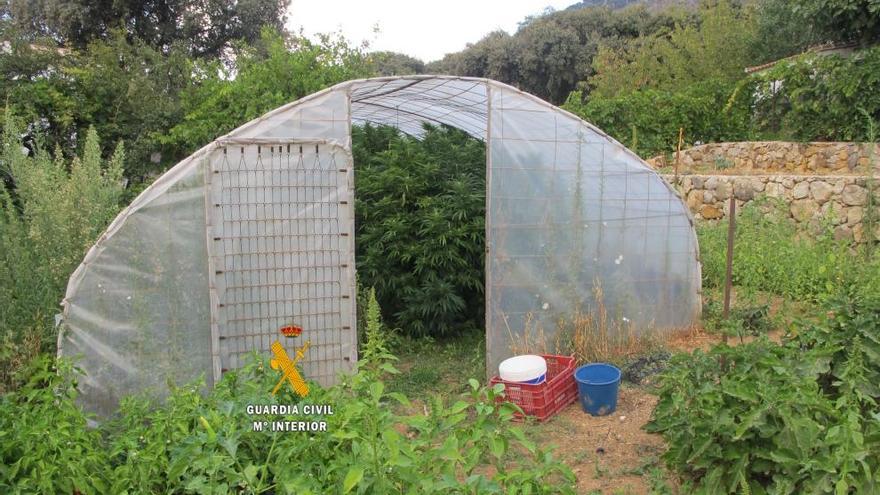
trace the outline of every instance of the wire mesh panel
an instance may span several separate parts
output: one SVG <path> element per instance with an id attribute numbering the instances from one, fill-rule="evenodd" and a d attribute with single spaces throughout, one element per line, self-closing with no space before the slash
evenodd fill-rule
<path id="1" fill-rule="evenodd" d="M 308 339 L 312 345 L 301 363 L 306 376 L 325 385 L 333 384 L 339 371 L 349 371 L 355 358 L 355 342 L 352 269 L 354 265 L 352 232 L 351 171 L 349 154 L 338 146 L 321 143 L 288 142 L 267 144 L 226 144 L 214 153 L 211 163 L 212 223 L 209 227 L 213 280 L 216 343 L 215 364 L 221 371 L 242 366 L 252 351 L 268 352 L 272 343 L 278 339 L 290 351 Z M 303 335 L 295 339 L 281 337 L 279 329 L 290 325 L 302 327 Z"/>

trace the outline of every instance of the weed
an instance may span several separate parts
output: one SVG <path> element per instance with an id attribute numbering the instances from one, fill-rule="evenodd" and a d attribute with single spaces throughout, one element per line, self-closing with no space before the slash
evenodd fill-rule
<path id="1" fill-rule="evenodd" d="M 717 346 L 707 353 L 677 356 L 661 380 L 660 400 L 646 429 L 662 433 L 670 446 L 663 459 L 684 476 L 686 493 L 705 494 L 746 492 L 768 493 L 876 493 L 878 488 L 874 477 L 880 456 L 876 440 L 880 435 L 875 416 L 877 401 L 880 396 L 880 363 L 875 358 L 880 352 L 876 329 L 880 323 L 880 300 L 844 291 L 829 299 L 826 319 L 816 323 L 803 323 L 786 342 L 778 346 L 764 338 L 734 347 Z"/>
<path id="2" fill-rule="evenodd" d="M 29 156 L 22 149 L 18 125 L 7 116 L 0 153 L 0 170 L 7 180 L 0 181 L 0 309 L 0 380 L 0 392 L 8 388 L 15 372 L 40 352 L 54 349 L 56 338 L 53 322 L 69 276 L 90 246 L 116 213 L 123 188 L 121 179 L 124 152 L 120 144 L 111 160 L 102 160 L 98 137 L 93 129 L 87 133 L 82 157 L 67 162 L 58 149 L 54 157 L 38 148 Z"/>
<path id="3" fill-rule="evenodd" d="M 541 326 L 533 323 L 532 314 L 527 315 L 524 332 L 515 334 L 510 332 L 510 349 L 513 354 L 524 354 L 528 353 L 573 355 L 578 362 L 623 362 L 630 357 L 643 354 L 657 348 L 658 343 L 649 330 L 637 331 L 632 323 L 623 317 L 610 317 L 604 303 L 604 296 L 601 284 L 596 282 L 593 289 L 594 308 L 589 312 L 575 311 L 569 318 L 558 318 L 552 337 L 548 337 Z"/>
<path id="4" fill-rule="evenodd" d="M 735 241 L 733 268 L 733 282 L 739 293 L 747 294 L 762 291 L 780 295 L 793 300 L 813 302 L 822 301 L 843 287 L 859 287 L 864 291 L 880 294 L 880 258 L 873 256 L 868 259 L 852 255 L 852 248 L 848 243 L 834 240 L 831 232 L 827 228 L 810 237 L 798 232 L 787 216 L 787 204 L 765 198 L 753 201 L 744 207 L 738 219 Z M 723 287 L 725 278 L 727 225 L 703 225 L 698 228 L 704 287 L 711 288 Z"/>
<path id="5" fill-rule="evenodd" d="M 510 424 L 516 406 L 495 404 L 504 386 L 485 388 L 471 378 L 464 393 L 450 402 L 436 394 L 426 404 L 425 413 L 399 417 L 389 403 L 410 404 L 404 395 L 386 392 L 384 378 L 396 373 L 374 294 L 370 294 L 365 314 L 367 340 L 356 372 L 328 390 L 313 384 L 308 403 L 333 405 L 333 415 L 311 416 L 327 422 L 327 433 L 272 433 L 251 428 L 256 416 L 247 413 L 247 404 L 299 404 L 301 399 L 285 387 L 276 397 L 268 393 L 278 378 L 264 358 L 256 357 L 250 365 L 227 373 L 206 397 L 198 384 L 172 388 L 170 397 L 160 407 L 137 398 L 125 399 L 118 416 L 94 429 L 86 428 L 86 418 L 75 404 L 75 375 L 64 361 L 56 371 L 54 359 L 42 358 L 20 389 L 0 397 L 0 430 L 5 434 L 0 449 L 0 491 L 7 493 L 37 492 L 42 493 L 307 493 L 573 493 L 574 474 L 548 451 L 533 444 L 519 427 Z M 272 420 L 302 420 L 301 416 L 285 415 Z"/>

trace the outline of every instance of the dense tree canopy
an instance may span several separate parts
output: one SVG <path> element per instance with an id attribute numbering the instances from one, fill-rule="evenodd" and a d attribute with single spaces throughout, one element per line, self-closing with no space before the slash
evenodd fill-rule
<path id="1" fill-rule="evenodd" d="M 253 41 L 259 38 L 261 29 L 267 26 L 280 31 L 284 28 L 285 15 L 289 0 L 152 0 L 148 1 L 124 0 L 7 0 L 4 10 L 21 34 L 32 39 L 43 37 L 52 39 L 66 46 L 85 48 L 91 41 L 112 37 L 115 30 L 123 30 L 131 40 L 135 38 L 164 53 L 176 45 L 184 46 L 190 55 L 197 57 L 217 57 L 235 41 Z"/>
<path id="2" fill-rule="evenodd" d="M 660 31 L 628 41 L 620 50 L 608 45 L 602 45 L 593 63 L 596 74 L 589 79 L 592 95 L 607 97 L 644 88 L 669 90 L 708 80 L 734 81 L 743 77 L 743 69 L 754 62 L 753 44 L 756 36 L 756 26 L 753 9 L 739 7 L 726 0 L 722 0 L 714 4 L 701 7 L 695 22 L 678 24 L 670 31 Z"/>
<path id="3" fill-rule="evenodd" d="M 792 11 L 801 19 L 804 25 L 813 25 L 822 41 L 856 41 L 864 45 L 880 41 L 880 0 L 798 0 L 790 3 Z"/>
<path id="4" fill-rule="evenodd" d="M 552 13 L 530 19 L 513 36 L 501 31 L 492 33 L 460 52 L 450 54 L 439 61 L 428 64 L 426 70 L 432 73 L 444 73 L 489 78 L 512 84 L 554 103 L 562 103 L 578 83 L 592 74 L 591 63 L 601 44 L 618 46 L 626 40 L 668 29 L 690 17 L 685 11 L 675 8 L 660 12 L 654 12 L 641 5 L 634 5 L 617 11 L 607 7 L 591 7 Z"/>
<path id="5" fill-rule="evenodd" d="M 181 157 L 240 125 L 270 110 L 340 82 L 373 74 L 373 68 L 360 48 L 351 46 L 342 39 L 325 36 L 318 43 L 299 37 L 289 36 L 285 37 L 266 29 L 261 39 L 252 45 L 243 45 L 236 49 L 233 66 L 226 67 L 216 61 L 197 64 L 194 84 L 182 93 L 181 102 L 184 116 L 161 139 L 162 143 L 175 152 L 175 157 Z"/>
<path id="6" fill-rule="evenodd" d="M 385 51 L 373 52 L 369 55 L 369 59 L 375 67 L 376 74 L 382 76 L 408 75 L 415 74 L 420 74 L 425 72 L 425 64 L 419 59 L 400 53 Z"/>

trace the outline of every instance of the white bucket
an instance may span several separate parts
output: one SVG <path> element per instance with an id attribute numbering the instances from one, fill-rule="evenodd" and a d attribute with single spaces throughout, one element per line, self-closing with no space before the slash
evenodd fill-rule
<path id="1" fill-rule="evenodd" d="M 545 382 L 547 367 L 546 362 L 543 357 L 536 355 L 520 355 L 504 360 L 499 366 L 499 375 L 502 380 L 513 382 L 533 384 L 539 384 Z"/>

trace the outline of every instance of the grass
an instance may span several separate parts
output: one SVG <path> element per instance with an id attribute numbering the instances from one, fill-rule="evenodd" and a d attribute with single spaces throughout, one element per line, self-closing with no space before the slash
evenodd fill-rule
<path id="1" fill-rule="evenodd" d="M 437 340 L 430 338 L 401 338 L 395 345 L 394 351 L 400 360 L 397 367 L 402 372 L 390 379 L 388 384 L 390 391 L 403 393 L 412 399 L 425 399 L 434 394 L 450 396 L 466 391 L 468 378 L 477 378 L 480 382 L 485 382 L 485 342 L 483 332 L 470 332 L 449 339 Z"/>
<path id="2" fill-rule="evenodd" d="M 593 288 L 593 300 L 596 308 L 590 312 L 575 312 L 570 318 L 558 320 L 552 339 L 548 340 L 542 328 L 533 326 L 531 317 L 527 317 L 526 324 L 522 334 L 510 335 L 510 349 L 512 354 L 550 354 L 573 355 L 577 363 L 608 362 L 621 365 L 630 359 L 656 351 L 660 346 L 658 339 L 653 336 L 651 331 L 639 332 L 630 322 L 617 318 L 610 317 L 604 302 L 604 293 L 601 285 L 597 282 Z"/>

